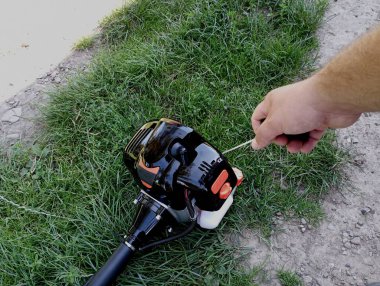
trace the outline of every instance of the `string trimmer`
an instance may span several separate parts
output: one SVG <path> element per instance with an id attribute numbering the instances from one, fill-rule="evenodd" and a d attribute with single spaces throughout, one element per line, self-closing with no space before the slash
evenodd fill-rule
<path id="1" fill-rule="evenodd" d="M 112 284 L 123 270 L 134 253 L 138 251 L 144 251 L 184 236 L 190 233 L 196 225 L 205 229 L 213 229 L 217 227 L 233 202 L 233 195 L 237 186 L 241 183 L 243 176 L 239 170 L 230 166 L 223 154 L 210 144 L 191 128 L 169 119 L 163 119 L 156 121 L 151 121 L 142 126 L 126 147 L 124 153 L 124 162 L 142 189 L 134 202 L 137 206 L 137 212 L 129 233 L 105 264 L 85 285 L 91 286 L 103 286 Z"/>

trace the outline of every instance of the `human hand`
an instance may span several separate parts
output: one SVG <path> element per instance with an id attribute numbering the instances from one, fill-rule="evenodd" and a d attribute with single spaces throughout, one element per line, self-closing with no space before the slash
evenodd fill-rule
<path id="1" fill-rule="evenodd" d="M 293 84 L 281 87 L 269 92 L 262 102 L 257 106 L 252 116 L 252 126 L 256 136 L 252 143 L 252 148 L 257 149 L 263 148 L 272 143 L 282 146 L 286 145 L 289 152 L 294 153 L 298 152 L 307 153 L 311 151 L 322 137 L 327 128 L 343 128 L 351 125 L 360 117 L 360 113 L 341 108 L 337 106 L 328 94 L 318 82 L 318 77 L 314 76 L 306 80 Z M 300 140 L 288 137 L 284 134 L 293 135 L 309 132 L 309 138 L 305 141 Z"/>

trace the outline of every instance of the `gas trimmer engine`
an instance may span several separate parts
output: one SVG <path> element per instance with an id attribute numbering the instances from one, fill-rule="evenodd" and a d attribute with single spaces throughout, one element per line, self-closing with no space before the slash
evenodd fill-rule
<path id="1" fill-rule="evenodd" d="M 197 224 L 203 229 L 213 229 L 217 227 L 231 205 L 236 187 L 241 183 L 243 176 L 240 170 L 231 167 L 223 155 L 190 127 L 183 125 L 176 121 L 163 118 L 163 119 L 146 123 L 134 136 L 124 150 L 124 162 L 141 188 L 141 192 L 134 201 L 138 209 L 132 227 L 124 240 L 102 268 L 85 284 L 98 286 L 111 285 L 123 270 L 134 252 L 143 251 L 182 237 L 190 233 Z"/>

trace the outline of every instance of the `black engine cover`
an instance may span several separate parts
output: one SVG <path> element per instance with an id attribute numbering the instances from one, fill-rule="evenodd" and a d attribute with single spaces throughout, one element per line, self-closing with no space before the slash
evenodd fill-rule
<path id="1" fill-rule="evenodd" d="M 237 183 L 236 175 L 222 154 L 191 128 L 173 120 L 163 118 L 159 120 L 146 123 L 135 135 L 125 149 L 124 156 L 124 162 L 142 188 L 150 195 L 160 201 L 169 205 L 174 209 L 180 210 L 185 208 L 184 190 L 188 189 L 196 200 L 196 204 L 201 210 L 214 211 L 220 208 Z"/>

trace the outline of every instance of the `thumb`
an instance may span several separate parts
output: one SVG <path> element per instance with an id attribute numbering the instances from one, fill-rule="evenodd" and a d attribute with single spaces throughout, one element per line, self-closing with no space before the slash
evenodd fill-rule
<path id="1" fill-rule="evenodd" d="M 269 119 L 266 119 L 260 126 L 256 131 L 256 135 L 252 142 L 252 148 L 256 150 L 264 148 L 270 144 L 275 138 L 283 133 L 281 129 L 281 125 L 280 124 L 276 124 L 273 120 Z"/>

